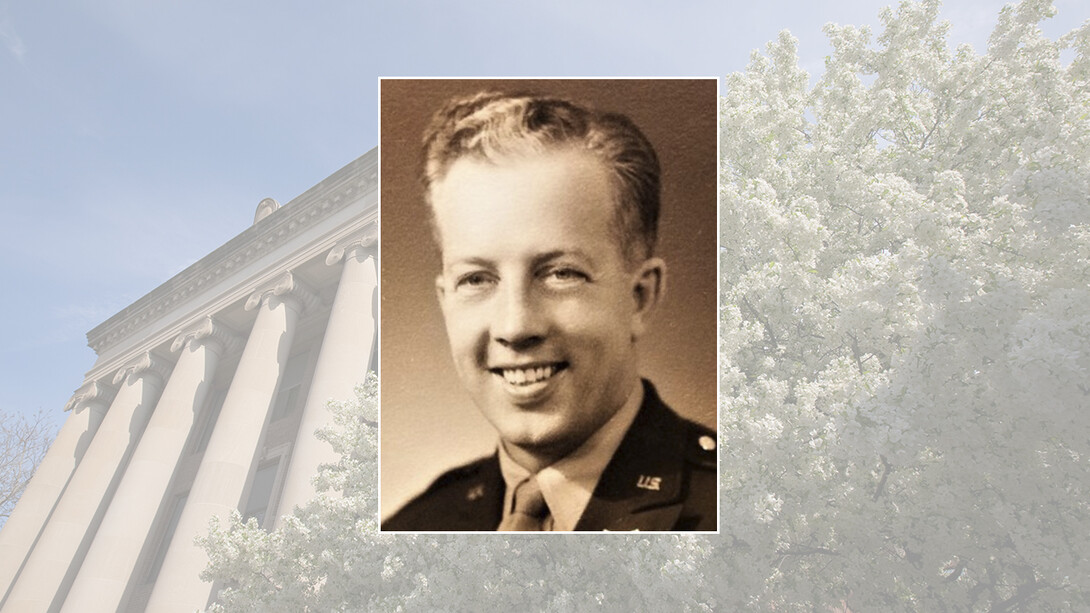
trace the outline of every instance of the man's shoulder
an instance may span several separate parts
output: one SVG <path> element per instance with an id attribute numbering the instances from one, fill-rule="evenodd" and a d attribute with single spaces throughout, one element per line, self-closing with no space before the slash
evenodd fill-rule
<path id="1" fill-rule="evenodd" d="M 693 471 L 717 473 L 717 434 L 712 428 L 683 417 L 661 399 L 653 385 L 649 381 L 644 381 L 646 397 L 644 419 L 640 420 L 640 427 L 648 431 L 655 443 L 651 445 L 653 453 L 675 454 L 680 456 Z"/>
<path id="2" fill-rule="evenodd" d="M 702 424 L 678 417 L 683 424 L 682 449 L 686 461 L 692 465 L 695 470 L 710 471 L 714 474 L 717 468 L 717 436 L 715 431 Z"/>
<path id="3" fill-rule="evenodd" d="M 717 439 L 716 432 L 708 427 L 682 418 L 685 430 L 682 439 L 682 453 L 685 461 L 688 484 L 682 516 L 687 523 L 685 529 L 715 531 L 717 526 L 718 485 Z"/>
<path id="4" fill-rule="evenodd" d="M 497 455 L 482 457 L 447 471 L 434 480 L 431 485 L 382 523 L 382 531 L 468 531 L 493 530 L 499 521 L 502 510 L 502 484 Z"/>

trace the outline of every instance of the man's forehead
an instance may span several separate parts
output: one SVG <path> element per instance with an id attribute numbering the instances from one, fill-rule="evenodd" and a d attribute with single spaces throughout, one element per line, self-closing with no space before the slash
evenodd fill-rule
<path id="1" fill-rule="evenodd" d="M 432 194 L 471 178 L 521 171 L 531 175 L 542 175 L 554 178 L 581 178 L 591 174 L 606 177 L 611 174 L 611 166 L 592 151 L 569 145 L 556 145 L 548 147 L 518 149 L 490 155 L 473 151 L 450 161 L 442 174 L 431 186 Z"/>
<path id="2" fill-rule="evenodd" d="M 442 180 L 434 184 L 431 204 L 437 239 L 445 264 L 461 261 L 515 257 L 527 261 L 543 260 L 563 255 L 588 259 L 604 257 L 603 249 L 622 251 L 616 228 L 614 190 L 610 175 L 604 165 L 590 154 L 582 151 L 564 151 L 499 160 L 466 159 L 453 166 Z"/>
<path id="3" fill-rule="evenodd" d="M 432 186 L 431 201 L 437 215 L 443 218 L 464 214 L 458 207 L 468 212 L 484 212 L 490 209 L 493 214 L 502 215 L 510 208 L 525 213 L 539 209 L 542 214 L 556 211 L 567 216 L 594 215 L 599 212 L 612 213 L 615 209 L 614 192 L 608 169 L 590 153 L 579 151 L 556 151 L 529 156 L 508 156 L 500 159 L 466 158 L 453 163 L 443 178 Z"/>

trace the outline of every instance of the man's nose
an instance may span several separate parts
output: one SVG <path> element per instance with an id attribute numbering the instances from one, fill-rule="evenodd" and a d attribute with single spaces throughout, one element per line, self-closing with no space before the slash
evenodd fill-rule
<path id="1" fill-rule="evenodd" d="M 531 287 L 520 284 L 511 284 L 504 289 L 497 298 L 492 324 L 492 335 L 495 340 L 504 346 L 516 349 L 524 349 L 539 343 L 545 336 L 547 328 L 539 298 L 534 297 Z"/>

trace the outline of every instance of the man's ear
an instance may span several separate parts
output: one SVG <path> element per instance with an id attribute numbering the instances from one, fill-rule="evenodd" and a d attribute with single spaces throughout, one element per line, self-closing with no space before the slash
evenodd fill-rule
<path id="1" fill-rule="evenodd" d="M 644 334 L 650 319 L 665 295 L 666 283 L 666 263 L 660 258 L 654 257 L 648 259 L 641 264 L 635 273 L 633 279 L 633 294 L 635 309 L 632 315 L 632 339 L 635 340 Z"/>
<path id="2" fill-rule="evenodd" d="M 436 276 L 435 282 L 435 286 L 437 299 L 440 305 L 443 306 L 444 299 L 445 295 L 445 291 L 444 278 L 442 274 Z"/>

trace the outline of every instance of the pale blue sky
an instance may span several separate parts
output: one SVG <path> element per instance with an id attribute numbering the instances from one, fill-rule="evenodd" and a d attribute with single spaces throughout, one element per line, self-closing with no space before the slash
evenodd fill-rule
<path id="1" fill-rule="evenodd" d="M 0 306 L 6 341 L 0 351 L 0 410 L 32 413 L 40 408 L 62 422 L 62 407 L 95 360 L 84 333 L 249 226 L 257 203 L 266 196 L 286 202 L 377 144 L 377 77 L 382 76 L 721 76 L 743 69 L 750 54 L 786 28 L 799 38 L 803 66 L 816 75 L 828 50 L 820 29 L 825 22 L 878 25 L 878 10 L 891 2 L 868 0 L 796 2 L 680 1 L 672 4 L 647 0 L 516 2 L 497 0 L 455 3 L 435 1 L 265 3 L 153 2 L 108 0 L 43 2 L 0 0 L 0 205 L 4 221 L 0 269 L 5 284 Z M 951 21 L 951 43 L 970 42 L 981 52 L 1003 1 L 949 0 L 941 15 Z M 1058 14 L 1043 27 L 1052 39 L 1089 18 L 1090 8 L 1083 0 L 1059 0 Z"/>

